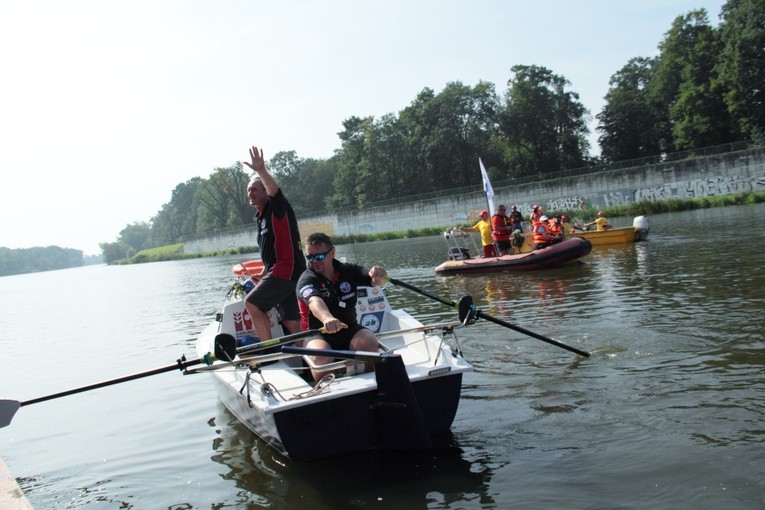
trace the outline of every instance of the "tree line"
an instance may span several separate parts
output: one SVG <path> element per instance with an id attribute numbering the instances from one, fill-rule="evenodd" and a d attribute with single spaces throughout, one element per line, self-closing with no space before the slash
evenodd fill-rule
<path id="1" fill-rule="evenodd" d="M 92 257 L 83 257 L 83 252 L 79 250 L 54 246 L 17 249 L 11 249 L 0 246 L 0 276 L 10 275 L 79 267 L 87 263 L 93 263 Z"/>
<path id="2" fill-rule="evenodd" d="M 493 83 L 482 81 L 473 86 L 451 81 L 438 93 L 426 87 L 397 114 L 345 118 L 338 134 L 342 146 L 328 159 L 300 158 L 295 151 L 276 152 L 268 164 L 299 217 L 367 207 L 390 199 L 481 185 L 477 161 L 480 156 L 493 182 L 509 184 L 548 177 L 564 170 L 645 157 L 662 157 L 671 153 L 748 140 L 758 144 L 765 143 L 765 0 L 728 0 L 722 7 L 718 27 L 712 26 L 705 8 L 677 16 L 659 44 L 656 57 L 633 57 L 611 77 L 603 109 L 595 115 L 600 155 L 593 157 L 588 139 L 591 114 L 582 104 L 568 79 L 540 65 L 513 65 L 505 92 L 498 93 Z M 176 243 L 183 239 L 252 222 L 254 210 L 249 206 L 245 191 L 250 175 L 239 162 L 227 167 L 215 168 L 208 178 L 197 177 L 176 186 L 170 199 L 150 222 L 133 223 L 122 230 L 116 242 L 100 244 L 106 263 L 129 257 L 141 249 Z"/>

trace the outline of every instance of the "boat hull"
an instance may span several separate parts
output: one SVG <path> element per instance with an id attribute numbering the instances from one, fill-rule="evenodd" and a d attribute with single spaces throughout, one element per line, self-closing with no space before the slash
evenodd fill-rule
<path id="1" fill-rule="evenodd" d="M 478 258 L 464 260 L 446 261 L 434 269 L 437 275 L 450 275 L 470 273 L 479 273 L 509 271 L 525 271 L 547 269 L 573 262 L 590 253 L 592 246 L 589 240 L 576 237 L 566 240 L 543 249 L 525 253 L 498 257 Z"/>
<path id="2" fill-rule="evenodd" d="M 301 462 L 336 455 L 372 449 L 424 449 L 432 447 L 431 436 L 449 431 L 456 414 L 461 392 L 462 373 L 411 383 L 413 399 L 385 403 L 380 400 L 385 393 L 377 389 L 338 399 L 328 400 L 309 406 L 304 406 L 278 413 L 274 417 L 275 424 L 280 433 L 280 438 L 283 449 L 294 460 Z M 412 412 L 411 406 L 418 408 Z"/>
<path id="3" fill-rule="evenodd" d="M 626 244 L 636 242 L 640 236 L 641 240 L 645 237 L 636 235 L 636 229 L 633 227 L 623 227 L 621 228 L 613 228 L 603 231 L 576 231 L 569 236 L 586 239 L 591 242 L 592 246 L 600 246 Z"/>

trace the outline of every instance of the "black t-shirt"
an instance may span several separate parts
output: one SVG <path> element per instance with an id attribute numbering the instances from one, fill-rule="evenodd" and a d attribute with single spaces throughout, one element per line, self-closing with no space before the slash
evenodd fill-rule
<path id="1" fill-rule="evenodd" d="M 300 246 L 300 238 L 297 221 L 292 208 L 280 189 L 274 197 L 270 197 L 262 213 L 257 215 L 258 229 L 257 241 L 259 246 L 261 257 L 265 267 L 265 272 L 279 279 L 296 281 L 306 268 L 306 262 Z"/>
<path id="2" fill-rule="evenodd" d="M 336 276 L 334 283 L 309 268 L 301 275 L 298 281 L 296 291 L 299 298 L 307 304 L 311 296 L 318 296 L 322 298 L 331 314 L 343 323 L 350 325 L 357 323 L 356 311 L 357 295 L 357 286 L 372 286 L 372 281 L 368 274 L 368 270 L 359 265 L 342 263 L 333 259 L 333 266 Z M 313 314 L 309 314 L 309 328 L 314 329 L 324 326 Z"/>
<path id="3" fill-rule="evenodd" d="M 521 225 L 523 220 L 522 215 L 518 210 L 511 212 L 510 217 L 510 221 L 515 227 L 516 228 L 521 229 Z"/>

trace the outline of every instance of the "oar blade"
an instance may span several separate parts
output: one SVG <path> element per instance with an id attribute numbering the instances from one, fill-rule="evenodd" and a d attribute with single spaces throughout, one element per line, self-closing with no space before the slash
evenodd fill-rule
<path id="1" fill-rule="evenodd" d="M 214 341 L 214 352 L 215 356 L 218 360 L 229 361 L 235 359 L 237 352 L 235 336 L 225 333 L 217 334 Z"/>
<path id="2" fill-rule="evenodd" d="M 476 310 L 472 296 L 468 295 L 463 295 L 458 302 L 458 313 L 459 319 L 462 324 L 474 324 L 476 317 Z"/>
<path id="3" fill-rule="evenodd" d="M 12 400 L 0 399 L 0 428 L 8 426 L 11 422 L 15 414 L 21 406 L 20 401 Z"/>

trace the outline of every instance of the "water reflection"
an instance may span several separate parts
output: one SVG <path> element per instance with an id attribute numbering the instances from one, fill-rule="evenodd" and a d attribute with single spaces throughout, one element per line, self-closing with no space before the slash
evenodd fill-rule
<path id="1" fill-rule="evenodd" d="M 266 508 L 360 508 L 376 505 L 388 508 L 456 508 L 466 501 L 483 506 L 494 504 L 488 489 L 491 472 L 486 462 L 468 460 L 452 434 L 448 433 L 438 437 L 434 448 L 422 451 L 377 451 L 365 452 L 300 464 L 284 458 L 240 423 L 226 408 L 220 404 L 216 420 L 209 422 L 218 435 L 213 444 L 214 455 L 210 458 L 226 468 L 222 478 L 234 481 L 239 490 L 235 499 L 230 495 L 219 506 L 241 505 Z"/>

